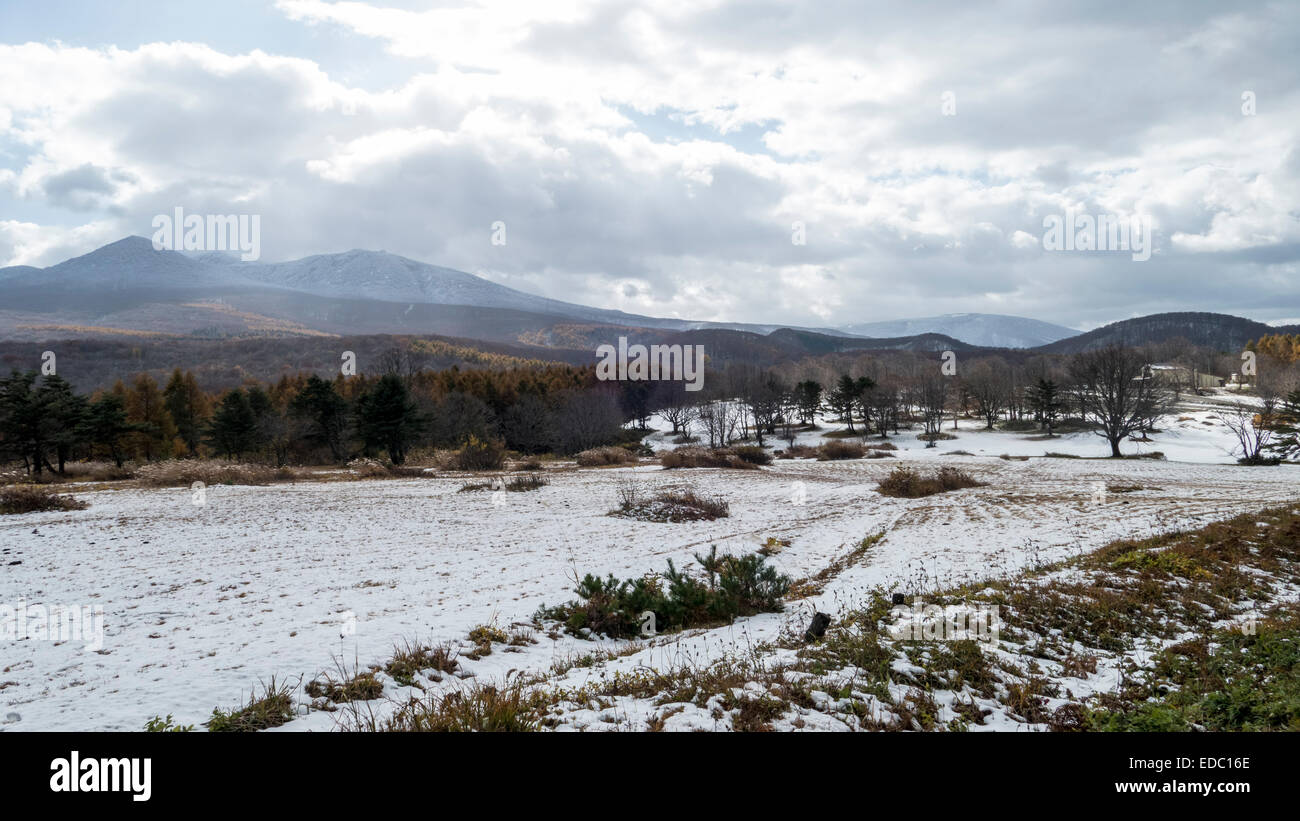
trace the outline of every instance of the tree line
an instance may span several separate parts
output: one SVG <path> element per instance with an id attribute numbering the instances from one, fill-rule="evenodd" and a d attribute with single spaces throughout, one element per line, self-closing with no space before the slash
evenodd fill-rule
<path id="1" fill-rule="evenodd" d="M 62 473 L 70 459 L 107 459 L 119 465 L 173 458 L 215 457 L 263 462 L 271 465 L 341 463 L 358 456 L 385 457 L 399 466 L 418 448 L 455 448 L 472 439 L 498 441 L 505 447 L 525 453 L 572 453 L 625 439 L 624 386 L 598 382 L 591 367 L 548 365 L 495 369 L 424 369 L 409 352 L 394 349 L 380 358 L 375 373 L 329 379 L 303 373 L 266 384 L 250 379 L 240 387 L 213 394 L 203 390 L 192 372 L 176 369 L 162 387 L 147 373 L 90 394 L 78 394 L 62 376 L 15 371 L 0 379 L 0 461 L 22 464 L 29 474 Z"/>
<path id="2" fill-rule="evenodd" d="M 592 367 L 539 363 L 524 367 L 427 369 L 418 351 L 396 348 L 379 355 L 374 373 L 328 379 L 307 372 L 215 393 L 203 390 L 192 372 L 175 369 L 163 387 L 146 373 L 88 395 L 77 394 L 62 376 L 15 371 L 0 380 L 0 460 L 21 463 L 29 473 L 63 472 L 68 460 L 97 458 L 117 463 L 212 456 L 277 465 L 341 463 L 357 456 L 382 456 L 400 466 L 419 448 L 457 448 L 470 441 L 494 441 L 517 452 L 568 454 L 629 439 L 628 422 L 644 429 L 655 414 L 667 421 L 673 438 L 721 447 L 738 440 L 795 440 L 798 430 L 830 414 L 851 432 L 884 438 L 918 424 L 930 447 L 941 437 L 947 420 L 978 418 L 988 428 L 1039 429 L 1049 436 L 1066 426 L 1099 432 L 1119 457 L 1123 440 L 1153 432 L 1182 393 L 1201 389 L 1148 367 L 1171 351 L 1114 346 L 1071 356 L 1036 356 L 1017 363 L 995 355 L 961 360 L 948 373 L 937 356 L 902 352 L 854 356 L 834 355 L 768 367 L 734 363 L 705 375 L 706 391 L 688 392 L 682 382 L 599 382 Z M 1276 343 L 1262 345 L 1253 403 L 1241 403 L 1223 416 L 1243 443 L 1243 457 L 1257 462 L 1300 456 L 1300 364 L 1271 356 Z"/>

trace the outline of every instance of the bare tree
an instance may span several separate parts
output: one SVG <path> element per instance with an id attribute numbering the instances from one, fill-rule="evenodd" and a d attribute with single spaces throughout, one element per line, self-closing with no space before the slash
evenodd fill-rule
<path id="1" fill-rule="evenodd" d="M 977 413 L 985 420 L 987 429 L 993 429 L 998 418 L 1005 408 L 1008 391 L 1009 374 L 1007 365 L 1004 360 L 995 357 L 978 361 L 968 367 L 965 381 L 971 397 L 975 403 Z"/>
<path id="2" fill-rule="evenodd" d="M 689 435 L 689 426 L 698 413 L 698 403 L 695 398 L 696 394 L 685 389 L 685 382 L 678 380 L 664 380 L 657 383 L 654 403 L 659 414 L 672 425 L 671 435 L 675 436 L 679 434 Z"/>
<path id="3" fill-rule="evenodd" d="M 1082 404 L 1085 418 L 1098 426 L 1098 433 L 1110 443 L 1112 457 L 1121 457 L 1120 443 L 1131 434 L 1145 431 L 1168 410 L 1167 392 L 1149 371 L 1144 357 L 1133 349 L 1112 345 L 1105 348 L 1077 355 L 1071 364 L 1071 373 L 1082 389 Z"/>
<path id="4" fill-rule="evenodd" d="M 1219 412 L 1219 417 L 1232 433 L 1239 443 L 1240 463 L 1248 465 L 1272 464 L 1274 460 L 1264 456 L 1262 452 L 1270 446 L 1274 431 L 1279 399 L 1274 393 L 1262 397 L 1258 405 L 1238 399 Z"/>
<path id="5" fill-rule="evenodd" d="M 932 375 L 922 376 L 916 387 L 916 401 L 921 413 L 927 447 L 935 447 L 940 434 L 949 391 L 948 380 L 941 374 L 937 372 Z"/>
<path id="6" fill-rule="evenodd" d="M 710 447 L 724 447 L 729 444 L 735 436 L 737 429 L 743 421 L 745 411 L 742 405 L 730 399 L 717 399 L 701 405 L 698 410 L 697 419 L 708 438 Z"/>

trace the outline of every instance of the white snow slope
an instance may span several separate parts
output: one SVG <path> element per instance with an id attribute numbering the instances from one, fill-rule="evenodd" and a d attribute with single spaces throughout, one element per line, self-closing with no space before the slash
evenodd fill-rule
<path id="1" fill-rule="evenodd" d="M 1047 451 L 1102 457 L 1107 451 L 1102 439 L 1083 434 L 1044 441 L 1021 434 L 978 432 L 965 420 L 955 439 L 926 450 L 909 434 L 891 439 L 902 448 L 897 458 L 838 462 L 781 459 L 762 471 L 662 470 L 656 465 L 617 469 L 548 469 L 549 486 L 523 494 L 458 493 L 466 477 L 209 488 L 206 506 L 194 506 L 188 490 L 119 489 L 79 493 L 89 510 L 0 516 L 0 604 L 103 606 L 106 644 L 96 653 L 80 641 L 0 640 L 0 728 L 11 730 L 139 730 L 150 717 L 171 713 L 182 723 L 202 723 L 216 706 L 232 708 L 260 681 L 309 678 L 334 667 L 385 661 L 396 642 L 462 640 L 476 624 L 526 622 L 539 606 L 569 600 L 575 572 L 635 576 L 691 562 L 692 554 L 716 543 L 721 551 L 750 552 L 771 535 L 792 541 L 773 561 L 794 578 L 814 574 L 873 532 L 888 534 L 861 562 L 846 569 L 816 598 L 724 628 L 673 636 L 617 663 L 624 666 L 709 658 L 774 636 L 786 623 L 804 623 L 814 608 L 838 613 L 875 585 L 917 592 L 963 580 L 985 578 L 1097 548 L 1111 540 L 1191 526 L 1300 497 L 1300 467 L 1246 468 L 1231 464 L 1229 436 L 1210 410 L 1190 413 L 1142 448 L 1163 450 L 1169 461 L 1040 458 Z M 686 485 L 730 500 L 731 517 L 713 522 L 654 524 L 609 517 L 620 481 Z M 914 501 L 881 497 L 874 483 L 900 462 L 959 463 L 989 485 Z M 511 670 L 539 670 L 600 644 L 538 635 L 539 643 L 462 664 L 482 680 L 499 679 Z M 286 725 L 283 730 L 327 730 L 335 725 L 330 713 L 313 712 Z M 1097 482 L 1140 484 L 1145 490 L 1094 500 Z M 1025 462 L 998 459 L 1003 453 L 1038 456 Z M 355 631 L 340 629 L 355 614 Z"/>

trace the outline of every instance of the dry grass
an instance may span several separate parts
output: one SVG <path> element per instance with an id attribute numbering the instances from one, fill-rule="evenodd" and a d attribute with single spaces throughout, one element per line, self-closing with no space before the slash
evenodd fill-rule
<path id="1" fill-rule="evenodd" d="M 154 487 L 173 487 L 188 486 L 200 481 L 206 485 L 266 485 L 279 481 L 294 481 L 297 477 L 297 472 L 288 468 L 274 468 L 263 465 L 231 462 L 222 460 L 196 460 L 169 460 L 143 465 L 136 469 L 136 477 L 142 485 Z"/>
<path id="2" fill-rule="evenodd" d="M 596 467 L 632 464 L 637 463 L 637 457 L 627 449 L 615 446 L 606 446 L 582 451 L 574 457 L 577 464 L 582 467 Z"/>
<path id="3" fill-rule="evenodd" d="M 452 460 L 455 468 L 465 471 L 500 470 L 505 463 L 506 451 L 503 443 L 497 440 L 481 440 L 474 436 L 470 436 L 460 449 L 456 451 Z"/>
<path id="4" fill-rule="evenodd" d="M 817 450 L 817 460 L 824 461 L 854 459 L 862 458 L 867 455 L 867 447 L 857 442 L 838 440 L 833 440 L 821 444 Z"/>
<path id="5" fill-rule="evenodd" d="M 395 646 L 393 656 L 384 667 L 384 671 L 402 686 L 415 686 L 417 674 L 436 681 L 441 680 L 443 674 L 454 674 L 460 667 L 456 652 L 449 643 L 432 646 L 406 640 L 402 644 Z"/>
<path id="6" fill-rule="evenodd" d="M 335 704 L 361 701 L 367 701 L 379 698 L 383 692 L 382 684 L 377 680 L 373 671 L 368 671 L 351 676 L 337 679 L 327 675 L 309 682 L 304 689 L 308 696 L 315 699 L 324 699 Z"/>
<path id="7" fill-rule="evenodd" d="M 985 486 L 964 471 L 951 467 L 942 467 L 929 476 L 924 475 L 912 468 L 898 467 L 878 483 L 878 492 L 885 496 L 905 498 L 917 498 L 960 489 Z"/>
<path id="8" fill-rule="evenodd" d="M 490 685 L 474 684 L 464 690 L 409 703 L 383 722 L 356 722 L 344 729 L 395 732 L 532 732 L 540 729 L 549 703 L 548 697 L 528 693 L 522 686 L 508 686 L 500 689 Z"/>
<path id="9" fill-rule="evenodd" d="M 59 494 L 45 485 L 21 484 L 0 487 L 0 514 L 18 514 L 35 512 L 80 510 L 88 508 L 89 504 L 71 496 Z"/>
<path id="10" fill-rule="evenodd" d="M 752 460 L 752 454 L 748 458 L 732 448 L 707 448 L 695 446 L 685 446 L 669 451 L 665 451 L 660 454 L 660 464 L 666 469 L 705 468 L 746 469 L 759 469 L 759 464 Z"/>
<path id="11" fill-rule="evenodd" d="M 807 458 L 813 458 L 817 456 L 818 451 L 816 447 L 799 444 L 795 444 L 789 446 L 782 451 L 778 452 L 777 457 L 784 459 Z"/>
<path id="12" fill-rule="evenodd" d="M 380 478 L 388 478 L 390 474 L 388 468 L 377 460 L 364 457 L 351 460 L 347 465 L 350 471 L 358 477 L 363 479 Z"/>
<path id="13" fill-rule="evenodd" d="M 706 521 L 729 517 L 729 504 L 719 497 L 701 495 L 691 488 L 682 488 L 663 490 L 650 497 L 643 496 L 636 485 L 629 483 L 619 486 L 619 507 L 610 514 L 643 521 L 667 523 L 689 521 Z"/>
<path id="14" fill-rule="evenodd" d="M 523 492 L 537 490 L 549 484 L 548 480 L 538 475 L 526 475 L 514 477 L 507 481 L 504 486 L 505 490 L 513 492 Z"/>
<path id="15" fill-rule="evenodd" d="M 124 481 L 134 478 L 134 472 L 130 466 L 117 467 L 116 463 L 103 461 L 85 461 L 65 463 L 63 475 L 53 471 L 45 471 L 38 475 L 29 473 L 23 469 L 9 470 L 0 470 L 0 485 L 15 484 L 52 484 L 76 482 L 97 482 Z"/>
<path id="16" fill-rule="evenodd" d="M 297 685 L 288 683 L 278 684 L 273 676 L 269 684 L 263 685 L 263 693 L 259 696 L 255 690 L 251 693 L 248 703 L 229 712 L 214 708 L 212 716 L 205 724 L 209 732 L 253 732 L 281 726 L 296 717 L 292 695 Z"/>

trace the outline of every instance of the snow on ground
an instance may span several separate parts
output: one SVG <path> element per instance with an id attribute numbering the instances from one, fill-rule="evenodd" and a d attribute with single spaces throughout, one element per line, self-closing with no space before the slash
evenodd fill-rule
<path id="1" fill-rule="evenodd" d="M 990 577 L 1094 549 L 1114 539 L 1188 527 L 1300 497 L 1300 467 L 1246 468 L 1232 464 L 1230 437 L 1208 407 L 1186 413 L 1150 443 L 1126 443 L 1125 452 L 1161 450 L 1170 460 L 1000 459 L 999 454 L 1041 457 L 1046 451 L 1097 457 L 1109 452 L 1103 440 L 1089 433 L 1057 437 L 980 431 L 974 421 L 962 421 L 954 439 L 929 450 L 909 432 L 889 439 L 901 448 L 896 458 L 834 462 L 783 459 L 760 471 L 662 470 L 656 465 L 614 469 L 550 468 L 548 487 L 525 493 L 458 492 L 467 476 L 209 488 L 206 506 L 195 506 L 187 489 L 123 489 L 80 492 L 89 510 L 0 517 L 0 604 L 103 606 L 106 626 L 105 646 L 98 653 L 75 641 L 0 642 L 0 728 L 11 730 L 139 730 L 150 717 L 171 713 L 182 723 L 202 723 L 216 706 L 235 707 L 259 681 L 284 680 L 388 659 L 396 642 L 462 640 L 478 624 L 527 622 L 538 607 L 569 600 L 575 572 L 632 576 L 690 563 L 696 551 L 750 552 L 771 535 L 792 543 L 772 561 L 794 578 L 812 575 L 877 531 L 888 536 L 811 600 L 725 628 L 666 637 L 600 671 L 573 670 L 569 682 L 619 669 L 705 660 L 773 637 L 785 626 L 801 625 L 815 609 L 843 613 L 876 585 L 916 593 L 964 580 Z M 654 524 L 609 517 L 621 482 L 687 485 L 730 501 L 731 518 L 710 522 Z M 989 485 L 914 501 L 880 497 L 874 483 L 899 463 L 959 464 Z M 539 643 L 461 663 L 482 680 L 549 668 L 551 663 L 592 651 L 596 643 L 538 635 Z M 286 725 L 285 730 L 330 729 L 331 714 L 317 712 Z M 1096 495 L 1107 483 L 1142 487 L 1141 491 Z M 822 432 L 800 434 L 801 443 L 817 444 Z"/>

